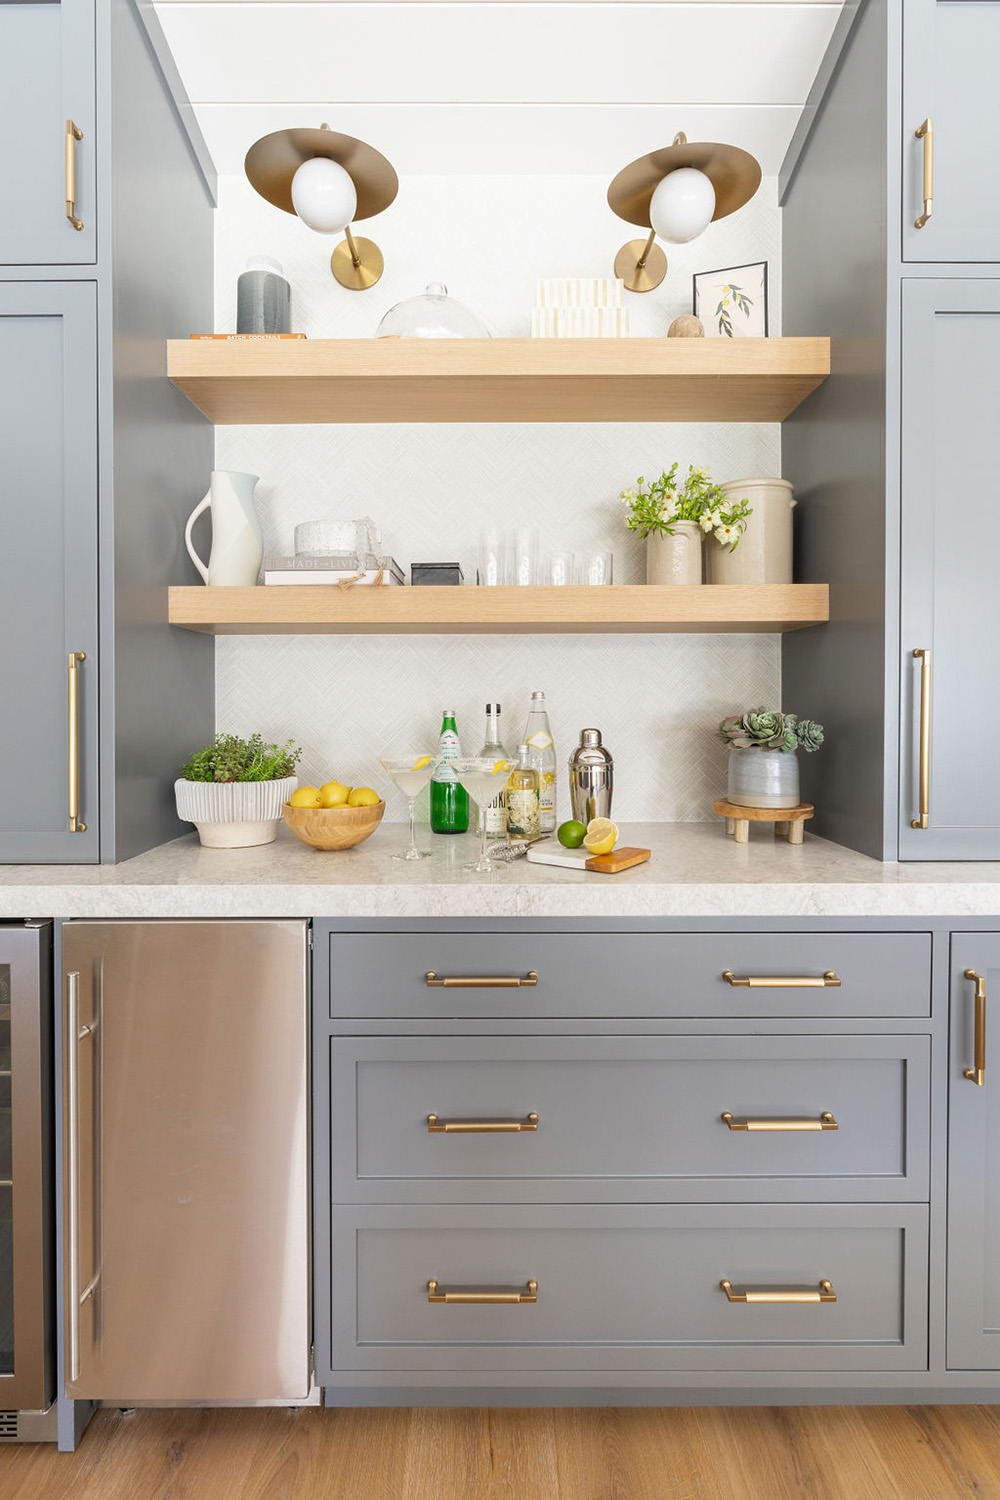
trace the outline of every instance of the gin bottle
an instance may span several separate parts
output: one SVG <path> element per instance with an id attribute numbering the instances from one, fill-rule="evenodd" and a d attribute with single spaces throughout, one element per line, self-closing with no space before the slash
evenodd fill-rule
<path id="1" fill-rule="evenodd" d="M 486 704 L 486 733 L 485 742 L 480 752 L 480 757 L 493 761 L 510 759 L 501 741 L 500 730 L 500 704 Z M 505 837 L 507 829 L 506 793 L 503 789 L 488 806 L 480 811 L 480 833 L 484 821 L 487 837 Z"/>

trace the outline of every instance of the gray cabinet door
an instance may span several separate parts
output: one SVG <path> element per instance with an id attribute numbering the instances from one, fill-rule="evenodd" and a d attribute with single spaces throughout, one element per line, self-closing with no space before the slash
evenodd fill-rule
<path id="1" fill-rule="evenodd" d="M 1000 859 L 1000 807 L 995 794 L 995 746 L 1000 740 L 1000 698 L 990 689 L 1000 651 L 996 561 L 1000 553 L 1000 507 L 997 503 L 996 431 L 997 351 L 1000 338 L 1000 279 L 904 280 L 902 294 L 901 563 L 901 694 L 899 852 L 900 859 Z M 922 659 L 915 659 L 914 650 L 929 650 L 929 807 L 926 827 L 912 827 L 920 812 Z"/>
<path id="2" fill-rule="evenodd" d="M 951 1006 L 949 1082 L 948 1292 L 947 1305 L 947 1365 L 954 1369 L 1000 1369 L 1000 1176 L 996 1165 L 1000 1155 L 1000 944 L 1000 934 L 955 933 L 951 943 Z M 965 1069 L 974 1070 L 977 1063 L 975 1029 L 977 980 L 966 977 L 968 970 L 983 978 L 985 988 L 986 1060 L 985 1082 L 980 1086 L 965 1076 Z"/>
<path id="3" fill-rule="evenodd" d="M 1000 261 L 1000 197 L 995 190 L 995 174 L 989 168 L 989 101 L 995 97 L 996 60 L 1000 50 L 1000 0 L 907 0 L 904 6 L 902 156 L 903 180 L 902 254 L 907 261 Z M 921 229 L 915 226 L 924 209 L 924 140 L 915 133 L 929 117 L 933 122 L 933 213 Z"/>
<path id="4" fill-rule="evenodd" d="M 97 759 L 97 435 L 96 288 L 93 283 L 35 283 L 0 283 L 0 579 L 0 624 L 5 648 L 0 653 L 0 744 L 4 773 L 0 781 L 0 859 L 6 862 L 94 862 L 98 856 Z M 78 748 L 79 817 L 86 831 L 71 832 L 69 813 L 70 742 L 75 728 Z M 68 653 L 86 653 L 77 670 L 78 700 L 74 726 L 69 717 Z"/>
<path id="5" fill-rule="evenodd" d="M 0 4 L 0 58 L 2 62 L 0 117 L 5 145 L 0 157 L 0 265 L 91 264 L 96 260 L 96 143 L 94 0 L 7 0 Z M 67 209 L 67 123 L 70 119 L 83 136 L 69 147 L 75 164 L 75 216 L 84 226 L 78 231 L 69 220 Z"/>

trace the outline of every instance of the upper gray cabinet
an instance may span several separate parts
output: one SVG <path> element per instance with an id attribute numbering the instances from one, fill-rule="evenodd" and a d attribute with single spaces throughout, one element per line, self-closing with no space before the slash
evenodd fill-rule
<path id="1" fill-rule="evenodd" d="M 996 503 L 996 376 L 1000 318 L 1000 279 L 904 279 L 902 290 L 901 433 L 901 697 L 899 855 L 905 859 L 996 859 L 1000 853 L 1000 808 L 996 802 L 993 746 L 1000 741 L 1000 704 L 987 686 L 1000 652 L 1000 615 L 996 601 L 996 558 L 1000 553 L 1000 511 Z"/>
<path id="2" fill-rule="evenodd" d="M 27 3 L 0 3 L 0 56 L 3 60 L 0 111 L 4 148 L 0 156 L 0 265 L 63 265 L 94 264 L 97 255 L 96 202 L 95 16 L 94 0 L 31 0 Z"/>
<path id="3" fill-rule="evenodd" d="M 996 192 L 990 131 L 991 101 L 995 98 L 997 57 L 1000 53 L 1000 0 L 906 0 L 903 9 L 903 104 L 902 127 L 903 207 L 902 259 L 915 262 L 1000 262 L 1000 195 Z M 924 216 L 925 153 L 933 199 L 931 216 L 918 229 L 916 221 Z M 928 136 L 917 139 L 916 132 L 929 118 L 933 123 L 933 147 Z"/>

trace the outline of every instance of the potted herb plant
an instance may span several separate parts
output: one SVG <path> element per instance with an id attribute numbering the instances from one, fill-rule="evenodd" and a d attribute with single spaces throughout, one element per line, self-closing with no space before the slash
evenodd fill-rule
<path id="1" fill-rule="evenodd" d="M 762 707 L 756 710 L 726 718 L 719 726 L 719 735 L 729 750 L 727 800 L 735 805 L 760 808 L 785 808 L 797 806 L 800 799 L 797 751 L 814 752 L 822 745 L 824 738 L 823 726 L 813 721 Z"/>
<path id="2" fill-rule="evenodd" d="M 283 807 L 299 783 L 294 770 L 302 752 L 289 741 L 283 746 L 265 742 L 258 732 L 246 740 L 236 735 L 219 733 L 213 741 L 192 754 L 174 785 L 179 818 L 195 823 L 202 845 L 218 848 L 244 847 L 273 842 Z"/>
<path id="3" fill-rule="evenodd" d="M 700 584 L 702 580 L 702 535 L 713 535 L 723 544 L 735 549 L 752 512 L 748 501 L 725 494 L 722 488 L 712 482 L 706 469 L 691 465 L 682 484 L 677 481 L 678 462 L 649 483 L 640 476 L 636 487 L 621 491 L 619 499 L 629 510 L 625 525 L 647 541 L 646 560 L 646 582 L 652 584 Z"/>

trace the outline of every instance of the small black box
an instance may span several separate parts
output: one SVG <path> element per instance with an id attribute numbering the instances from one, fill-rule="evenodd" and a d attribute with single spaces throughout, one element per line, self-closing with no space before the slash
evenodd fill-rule
<path id="1" fill-rule="evenodd" d="M 458 563 L 425 563 L 421 564 L 411 564 L 411 586 L 457 586 L 463 584 L 463 575 L 461 567 Z"/>

